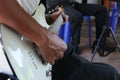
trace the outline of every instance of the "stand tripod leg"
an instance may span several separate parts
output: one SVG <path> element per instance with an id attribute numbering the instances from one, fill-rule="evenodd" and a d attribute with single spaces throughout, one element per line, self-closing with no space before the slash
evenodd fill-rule
<path id="1" fill-rule="evenodd" d="M 92 62 L 97 50 L 98 50 L 98 48 L 102 47 L 100 46 L 102 41 L 102 38 L 107 37 L 105 36 L 104 35 L 106 31 L 109 32 L 110 30 L 110 34 L 111 33 L 115 43 L 115 47 L 105 55 L 111 54 L 109 53 L 111 52 L 115 49 L 118 48 L 118 49 L 120 53 L 120 47 L 118 42 L 113 31 L 112 30 L 110 26 L 105 27 L 107 26 L 105 26 L 103 29 L 103 30 L 99 38 L 97 43 L 94 48 L 93 48 L 91 57 L 90 61 Z M 108 7 L 108 13 L 106 19 L 107 17 L 107 21 L 106 25 L 109 25 L 109 15 L 110 9 L 111 1 L 109 0 Z M 103 50 L 103 55 L 104 53 L 104 48 Z"/>
<path id="2" fill-rule="evenodd" d="M 97 50 L 98 49 L 102 39 L 106 30 L 106 28 L 105 26 L 99 38 L 97 43 L 93 49 L 91 55 L 90 62 L 92 62 Z"/>
<path id="3" fill-rule="evenodd" d="M 99 38 L 97 43 L 95 47 L 92 51 L 92 53 L 90 61 L 92 62 L 97 50 L 98 49 L 100 44 L 101 44 L 101 41 L 104 36 L 105 32 L 108 30 L 110 32 L 111 32 L 113 39 L 115 43 L 115 46 L 112 50 L 112 51 L 109 51 L 106 55 L 110 54 L 110 52 L 111 52 L 115 49 L 118 48 L 118 49 L 120 53 L 120 47 L 118 42 L 113 31 L 112 31 L 111 27 L 107 28 L 105 26 L 100 36 L 100 38 Z M 104 52 L 104 51 L 103 50 L 103 52 Z"/>
<path id="4" fill-rule="evenodd" d="M 113 38 L 115 42 L 115 46 L 116 44 L 115 49 L 116 47 L 119 51 L 120 53 L 120 46 L 115 36 L 114 32 L 113 32 L 111 27 L 109 28 Z"/>

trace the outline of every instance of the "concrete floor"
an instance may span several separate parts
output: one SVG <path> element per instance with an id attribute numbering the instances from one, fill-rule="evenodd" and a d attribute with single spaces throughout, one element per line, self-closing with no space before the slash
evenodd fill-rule
<path id="1" fill-rule="evenodd" d="M 96 54 L 93 60 L 93 62 L 100 62 L 109 64 L 113 66 L 120 72 L 120 53 L 117 48 L 116 50 L 110 53 L 111 54 L 105 57 L 103 57 L 99 56 L 98 52 L 96 52 Z M 89 60 L 90 60 L 92 51 L 93 49 L 88 46 L 88 33 L 87 28 L 88 30 L 87 24 L 85 21 L 82 28 L 81 36 L 80 51 L 80 56 L 82 56 Z M 117 30 L 115 34 L 116 36 L 116 38 L 120 44 L 120 24 L 117 25 Z M 95 28 L 94 19 L 92 22 L 92 44 L 95 39 Z M 112 37 L 110 36 L 107 40 L 107 41 L 110 46 L 114 46 L 114 41 Z M 119 19 L 118 24 L 120 21 Z"/>

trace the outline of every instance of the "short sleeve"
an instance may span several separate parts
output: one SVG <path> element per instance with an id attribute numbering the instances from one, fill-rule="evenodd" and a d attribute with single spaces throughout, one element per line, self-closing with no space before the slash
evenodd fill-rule
<path id="1" fill-rule="evenodd" d="M 38 7 L 40 0 L 17 0 L 19 4 L 23 7 L 26 12 L 30 14 L 30 15 L 34 13 L 35 9 Z"/>

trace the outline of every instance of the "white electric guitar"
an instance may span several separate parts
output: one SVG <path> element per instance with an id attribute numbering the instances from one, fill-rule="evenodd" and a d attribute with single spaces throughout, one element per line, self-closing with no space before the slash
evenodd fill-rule
<path id="1" fill-rule="evenodd" d="M 18 33 L 2 24 L 1 25 L 1 29 L 2 43 L 4 47 L 5 54 L 6 54 L 11 65 L 15 73 L 19 80 L 51 80 L 51 68 L 52 66 L 45 60 L 44 59 L 40 54 L 40 52 L 36 46 L 35 46 L 33 42 L 27 39 L 25 39 Z M 56 33 L 57 33 L 59 29 L 61 24 L 62 24 L 62 18 L 60 15 L 59 17 L 54 24 L 50 25 L 47 24 L 45 18 L 45 9 L 44 5 L 41 4 L 36 11 L 35 15 L 32 17 L 37 20 L 39 24 L 40 24 L 48 29 L 50 28 L 50 29 Z M 51 26 L 53 27 L 50 27 Z"/>

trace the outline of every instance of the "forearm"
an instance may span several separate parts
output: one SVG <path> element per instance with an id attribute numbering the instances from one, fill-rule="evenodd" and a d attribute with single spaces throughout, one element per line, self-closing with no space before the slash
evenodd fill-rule
<path id="1" fill-rule="evenodd" d="M 37 21 L 33 19 L 30 15 L 25 12 L 22 7 L 21 8 L 19 4 L 18 4 L 16 0 L 0 0 L 0 22 L 7 25 L 16 31 L 24 35 L 31 40 L 37 45 L 40 50 L 41 54 L 45 60 L 47 60 L 49 63 L 54 64 L 55 60 L 56 60 L 62 57 L 63 55 L 63 54 L 67 48 L 67 47 L 63 40 L 59 38 L 56 34 L 54 34 L 46 29 L 39 25 L 39 23 L 37 23 Z"/>
<path id="2" fill-rule="evenodd" d="M 22 7 L 20 7 L 16 0 L 0 0 L 0 12 L 1 10 L 0 15 L 0 22 L 7 25 L 15 30 L 20 33 L 24 35 L 33 41 L 37 44 L 38 43 L 42 45 L 44 42 L 43 43 L 43 39 L 44 41 L 47 40 L 45 36 L 46 36 L 45 34 L 46 30 L 41 27 L 31 16 L 24 11 Z M 39 44 L 38 46 L 40 46 Z"/>

